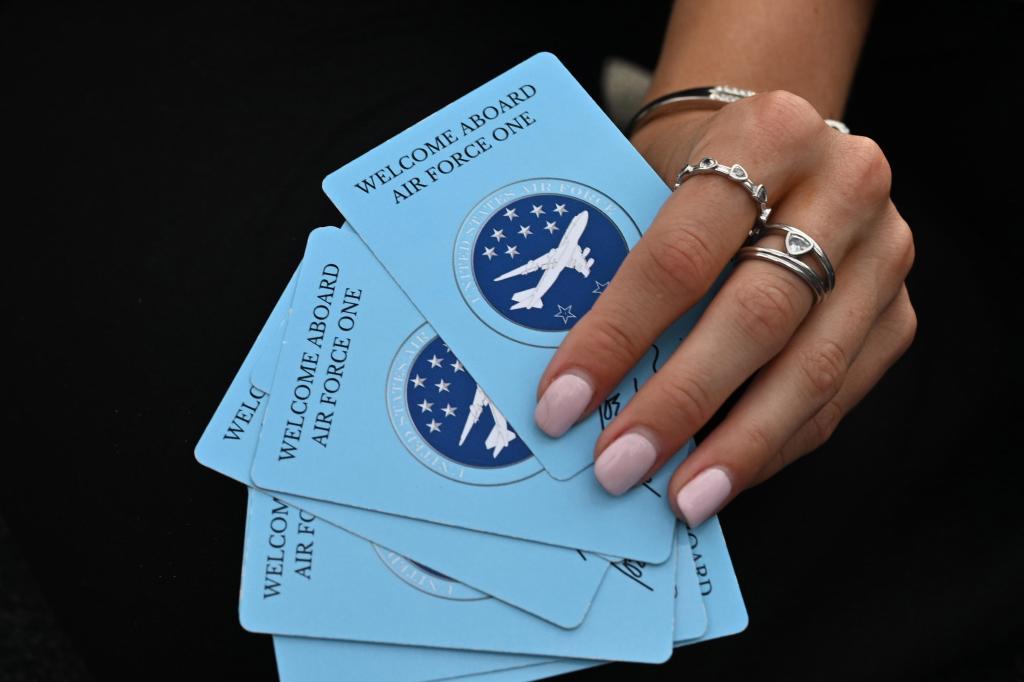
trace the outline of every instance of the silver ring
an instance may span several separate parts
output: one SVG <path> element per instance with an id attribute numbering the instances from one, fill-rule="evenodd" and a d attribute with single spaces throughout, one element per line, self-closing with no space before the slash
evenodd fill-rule
<path id="1" fill-rule="evenodd" d="M 748 191 L 758 208 L 758 221 L 765 224 L 772 210 L 767 206 L 768 197 L 766 188 L 761 184 L 755 184 L 750 178 L 744 167 L 739 164 L 728 165 L 722 164 L 712 157 L 706 157 L 696 164 L 688 164 L 679 171 L 672 189 L 677 189 L 687 179 L 695 175 L 713 173 L 721 175 L 740 184 Z"/>
<path id="2" fill-rule="evenodd" d="M 765 233 L 772 232 L 785 236 L 785 249 L 788 255 L 798 258 L 805 255 L 812 256 L 816 259 L 825 277 L 825 293 L 829 292 L 835 288 L 835 271 L 830 259 L 817 242 L 805 232 L 791 225 L 780 223 L 767 223 L 755 227 L 754 232 L 748 239 L 747 245 L 751 245 Z"/>
<path id="3" fill-rule="evenodd" d="M 736 256 L 738 260 L 751 259 L 762 259 L 783 266 L 798 276 L 808 285 L 815 297 L 815 302 L 820 302 L 825 296 L 824 284 L 819 275 L 812 270 L 809 266 L 781 251 L 753 246 L 748 246 L 740 249 Z"/>
<path id="4" fill-rule="evenodd" d="M 780 223 L 769 223 L 755 226 L 748 238 L 746 244 L 737 254 L 737 259 L 759 258 L 785 267 L 799 276 L 808 284 L 814 294 L 816 302 L 820 302 L 835 287 L 835 272 L 831 261 L 814 239 L 794 226 Z M 772 231 L 785 236 L 785 251 L 754 246 L 756 242 Z M 799 259 L 805 256 L 813 256 L 824 276 Z"/>

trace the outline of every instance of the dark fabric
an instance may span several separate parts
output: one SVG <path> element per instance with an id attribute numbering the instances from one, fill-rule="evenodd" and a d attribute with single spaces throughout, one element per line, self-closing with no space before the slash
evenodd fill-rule
<path id="1" fill-rule="evenodd" d="M 309 228 L 339 221 L 319 186 L 326 173 L 541 48 L 555 52 L 596 97 L 601 56 L 614 53 L 652 66 L 660 43 L 668 3 L 597 6 L 433 2 L 407 6 L 385 3 L 281 3 L 274 14 L 259 14 L 251 3 L 137 5 L 134 10 L 8 2 L 0 10 L 0 114 L 3 126 L 4 319 L 8 320 L 7 443 L 0 472 L 0 508 L 12 535 L 0 535 L 0 679 L 274 679 L 271 638 L 244 633 L 236 620 L 245 492 L 193 462 L 193 445 L 302 252 Z M 895 203 L 917 232 L 918 261 L 909 285 L 921 319 L 916 345 L 821 451 L 736 501 L 721 517 L 752 617 L 749 630 L 738 637 L 680 651 L 666 667 L 614 667 L 636 679 L 795 680 L 1003 680 L 1024 678 L 1024 546 L 1016 427 L 1020 402 L 1011 321 L 1019 321 L 1019 134 L 1011 117 L 1019 113 L 1021 3 L 887 4 L 876 19 L 846 118 L 853 129 L 876 138 L 892 160 Z"/>

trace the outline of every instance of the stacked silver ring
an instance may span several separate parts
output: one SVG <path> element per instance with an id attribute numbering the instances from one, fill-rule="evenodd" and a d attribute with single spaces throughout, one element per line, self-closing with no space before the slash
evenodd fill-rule
<path id="1" fill-rule="evenodd" d="M 772 210 L 767 204 L 767 191 L 763 184 L 755 184 L 741 164 L 728 165 L 720 163 L 712 157 L 706 157 L 696 164 L 688 164 L 679 171 L 672 189 L 677 189 L 687 179 L 695 175 L 712 173 L 724 176 L 744 187 L 757 205 L 758 215 L 753 228 L 749 231 L 745 244 L 736 254 L 737 259 L 761 259 L 780 265 L 800 277 L 811 289 L 817 302 L 821 301 L 835 287 L 835 270 L 829 258 L 813 238 L 794 226 L 781 223 L 767 223 Z M 785 251 L 757 246 L 757 242 L 769 234 L 784 235 Z M 809 258 L 813 265 L 804 262 L 803 258 Z"/>
<path id="2" fill-rule="evenodd" d="M 808 284 L 814 294 L 816 302 L 820 301 L 835 287 L 835 273 L 831 261 L 817 243 L 808 234 L 793 226 L 781 223 L 765 223 L 755 227 L 748 237 L 746 244 L 737 252 L 736 259 L 760 259 L 775 263 L 784 267 L 800 277 Z M 757 242 L 771 232 L 785 236 L 784 251 L 756 246 Z M 802 261 L 803 257 L 811 258 L 817 269 Z"/>

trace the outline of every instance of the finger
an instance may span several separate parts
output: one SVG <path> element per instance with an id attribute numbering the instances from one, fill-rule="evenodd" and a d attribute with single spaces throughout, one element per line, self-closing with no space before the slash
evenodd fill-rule
<path id="1" fill-rule="evenodd" d="M 535 419 L 539 427 L 553 437 L 560 436 L 582 416 L 594 409 L 643 355 L 660 333 L 686 310 L 693 306 L 705 293 L 743 241 L 757 214 L 756 205 L 743 188 L 723 177 L 698 176 L 688 180 L 666 200 L 646 234 L 624 260 L 611 283 L 591 309 L 566 336 L 540 379 Z M 730 134 L 708 132 L 708 141 L 698 141 L 690 154 L 711 155 L 725 163 L 742 162 L 752 177 L 769 189 L 773 197 L 782 196 L 809 166 L 828 130 L 810 104 L 789 93 L 767 93 L 723 108 L 712 127 Z"/>
<path id="2" fill-rule="evenodd" d="M 727 504 L 741 491 L 765 480 L 792 461 L 825 442 L 843 417 L 877 382 L 884 373 L 909 347 L 916 329 L 916 317 L 904 288 L 877 320 L 866 337 L 841 386 L 825 403 L 809 413 L 807 420 L 790 430 L 778 446 L 779 433 L 785 429 L 776 429 L 775 418 L 789 419 L 778 406 L 795 396 L 778 395 L 765 402 L 763 393 L 773 389 L 775 383 L 765 377 L 758 395 L 744 396 L 727 418 L 676 471 L 669 487 L 671 504 L 675 513 L 692 527 L 696 527 Z"/>
<path id="3" fill-rule="evenodd" d="M 829 439 L 842 419 L 857 405 L 885 373 L 906 351 L 913 341 L 917 327 L 917 318 L 904 287 L 890 314 L 884 316 L 869 337 L 861 354 L 851 368 L 846 382 L 840 392 L 799 429 L 780 450 L 776 460 L 779 468 L 770 468 L 761 472 L 752 485 L 756 485 L 774 474 L 777 470 L 819 447 Z"/>
<path id="4" fill-rule="evenodd" d="M 618 495 L 637 483 L 671 457 L 709 418 L 738 387 L 786 346 L 810 309 L 815 295 L 804 280 L 777 264 L 752 260 L 740 262 L 687 338 L 657 374 L 651 378 L 598 440 L 595 475 L 608 491 Z M 844 178 L 856 162 L 844 155 L 832 155 L 817 175 L 795 187 L 776 212 L 795 224 L 805 226 L 840 269 L 844 266 L 845 254 L 857 241 L 876 228 L 876 214 L 888 205 L 888 188 L 880 184 L 869 193 L 861 189 L 860 202 L 848 202 L 832 188 L 850 180 Z M 876 258 L 868 258 L 860 273 L 854 268 L 844 281 L 848 283 L 839 301 L 828 301 L 824 309 L 843 308 L 849 296 L 875 296 L 878 285 Z M 870 309 L 870 317 L 860 323 L 865 332 L 881 308 Z M 903 277 L 885 294 L 891 299 Z"/>

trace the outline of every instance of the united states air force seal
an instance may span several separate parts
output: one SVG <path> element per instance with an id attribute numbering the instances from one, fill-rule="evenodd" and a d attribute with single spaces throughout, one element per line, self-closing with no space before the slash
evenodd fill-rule
<path id="1" fill-rule="evenodd" d="M 373 544 L 373 548 L 377 555 L 393 573 L 407 584 L 424 593 L 443 598 L 461 601 L 471 601 L 491 598 L 487 594 L 483 593 L 453 579 L 383 547 Z"/>
<path id="2" fill-rule="evenodd" d="M 453 270 L 463 299 L 481 321 L 502 335 L 528 345 L 556 348 L 572 326 L 589 310 L 610 281 L 625 257 L 641 235 L 634 221 L 616 201 L 594 188 L 565 179 L 541 178 L 521 181 L 496 189 L 474 206 L 459 228 L 453 250 Z"/>
<path id="3" fill-rule="evenodd" d="M 434 472 L 458 482 L 480 485 L 500 485 L 522 480 L 541 471 L 542 467 L 497 407 L 477 384 L 450 349 L 428 324 L 423 324 L 407 338 L 394 357 L 389 369 L 386 395 L 388 414 L 396 435 L 411 455 Z"/>

